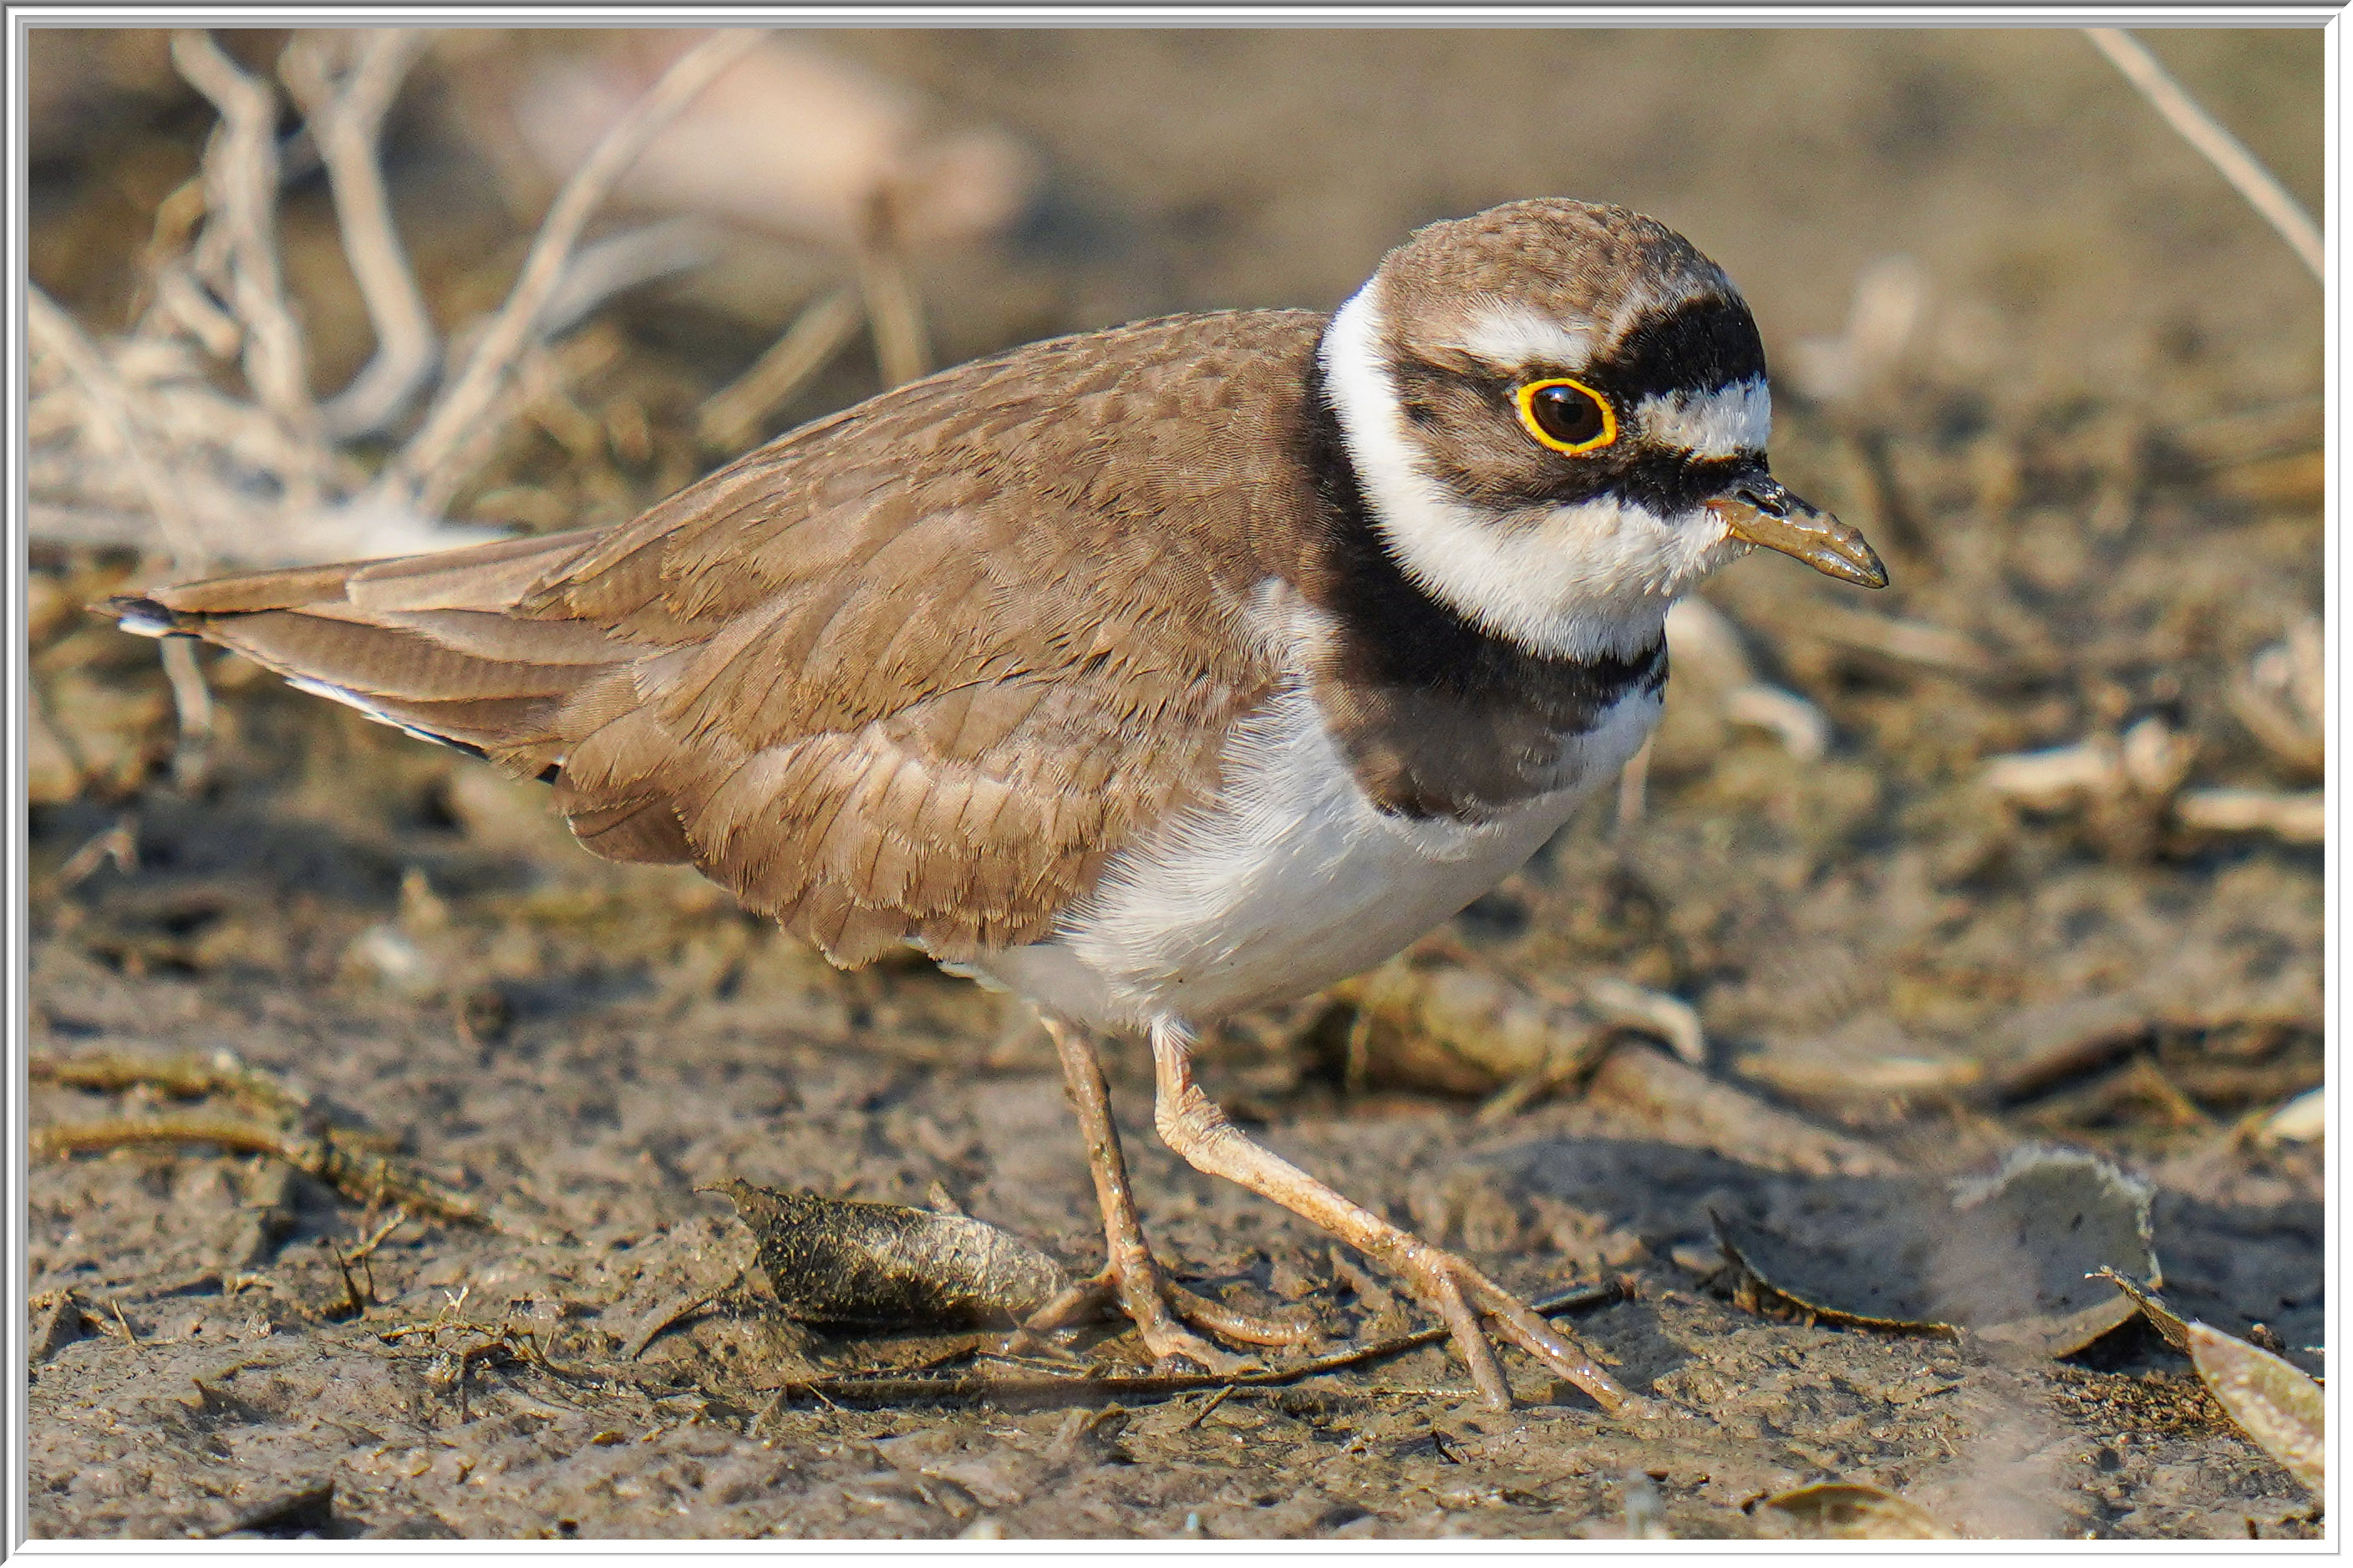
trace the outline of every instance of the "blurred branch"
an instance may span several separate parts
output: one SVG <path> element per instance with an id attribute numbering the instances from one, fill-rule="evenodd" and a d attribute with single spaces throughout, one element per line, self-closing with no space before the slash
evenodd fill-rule
<path id="1" fill-rule="evenodd" d="M 2233 187 L 2286 240 L 2316 279 L 2326 282 L 2324 237 L 2313 219 L 2246 147 L 2198 104 L 2145 46 L 2120 28 L 2085 28 L 2085 36 L 2166 120 L 2178 133 L 2213 165 Z"/>
<path id="2" fill-rule="evenodd" d="M 428 36 L 408 28 L 300 33 L 280 57 L 278 69 L 304 121 L 293 137 L 280 139 L 276 86 L 232 60 L 209 33 L 174 34 L 172 60 L 218 112 L 196 174 L 163 199 L 147 250 L 153 291 L 129 332 L 96 342 L 46 294 L 31 300 L 27 484 L 32 530 L 48 540 L 152 546 L 156 527 L 185 577 L 228 562 L 253 565 L 418 553 L 491 538 L 501 530 L 441 521 L 438 510 L 517 414 L 580 368 L 579 355 L 551 354 L 547 341 L 620 290 L 711 258 L 712 235 L 693 221 L 659 222 L 581 247 L 585 225 L 652 139 L 698 92 L 767 35 L 756 28 L 719 33 L 695 45 L 597 144 L 558 197 L 501 308 L 459 329 L 445 351 L 392 216 L 381 157 L 386 119 Z M 280 185 L 314 155 L 332 183 L 340 239 L 375 331 L 371 363 L 323 408 L 311 397 L 305 332 L 290 301 L 277 223 Z M 404 452 L 375 472 L 343 445 L 388 426 L 445 363 L 454 374 Z M 164 652 L 187 739 L 200 742 L 207 718 L 199 673 L 184 648 Z M 242 361 L 242 386 L 216 374 L 229 361 Z"/>
<path id="3" fill-rule="evenodd" d="M 583 247 L 563 272 L 562 278 L 539 311 L 534 329 L 542 339 L 562 335 L 611 297 L 630 289 L 706 264 L 720 253 L 716 237 L 708 225 L 693 218 L 673 218 L 626 230 Z"/>
<path id="4" fill-rule="evenodd" d="M 172 760 L 173 778 L 183 791 L 193 792 L 200 789 L 209 775 L 210 754 L 215 728 L 214 705 L 192 639 L 175 637 L 161 639 L 158 655 L 174 700 L 178 736 Z"/>
<path id="5" fill-rule="evenodd" d="M 208 227 L 217 220 L 229 237 L 231 300 L 245 328 L 244 371 L 254 394 L 298 442 L 315 439 L 319 418 L 309 390 L 302 335 L 286 302 L 273 228 L 279 181 L 276 94 L 268 85 L 238 68 L 206 31 L 181 31 L 173 35 L 172 56 L 183 76 L 210 100 L 222 116 L 223 132 L 207 151 L 205 165 Z M 288 475 L 295 482 L 315 482 L 314 475 Z"/>
<path id="6" fill-rule="evenodd" d="M 344 253 L 363 296 L 377 342 L 377 352 L 352 384 L 320 410 L 326 434 L 340 439 L 372 433 L 385 426 L 431 375 L 438 353 L 437 334 L 394 225 L 377 154 L 382 125 L 401 85 L 426 46 L 422 30 L 396 28 L 353 34 L 307 33 L 298 36 L 281 58 L 280 76 L 304 112 L 328 173 Z M 329 56 L 347 37 L 356 40 L 356 57 L 339 87 L 332 79 Z"/>
<path id="7" fill-rule="evenodd" d="M 2313 615 L 2291 628 L 2283 642 L 2263 649 L 2228 687 L 2228 701 L 2236 717 L 2273 756 L 2301 774 L 2325 776 L 2327 758 L 2327 663 L 2324 620 Z"/>
<path id="8" fill-rule="evenodd" d="M 1647 814 L 1649 767 L 1652 751 L 1652 742 L 1648 738 L 1622 767 L 1620 774 L 1613 829 L 1614 836 L 1622 837 L 1641 825 Z"/>
<path id="9" fill-rule="evenodd" d="M 236 355 L 245 342 L 244 329 L 233 315 L 221 309 L 185 261 L 174 259 L 160 266 L 155 279 L 155 310 L 168 327 L 185 331 L 216 360 L 226 361 Z"/>
<path id="10" fill-rule="evenodd" d="M 717 32 L 682 56 L 608 132 L 570 178 L 553 204 L 506 302 L 453 384 L 444 390 L 414 438 L 388 465 L 375 487 L 375 498 L 417 511 L 436 510 L 457 482 L 450 459 L 497 400 L 513 366 L 534 340 L 542 312 L 563 279 L 566 261 L 588 220 L 658 133 L 708 85 L 768 36 L 763 29 L 741 28 Z"/>
<path id="11" fill-rule="evenodd" d="M 864 321 L 864 306 L 857 289 L 843 287 L 807 305 L 784 334 L 741 377 L 708 398 L 698 414 L 700 437 L 707 447 L 732 450 L 758 436 L 760 421 L 793 396 L 840 353 Z"/>
<path id="12" fill-rule="evenodd" d="M 871 199 L 860 265 L 860 280 L 872 329 L 881 381 L 888 388 L 925 375 L 930 367 L 930 347 L 920 300 L 908 273 L 896 195 L 886 183 Z"/>
<path id="13" fill-rule="evenodd" d="M 132 409 L 130 394 L 79 326 L 43 289 L 26 282 L 27 329 L 36 353 L 52 353 L 79 384 L 90 405 L 107 428 L 146 500 L 182 574 L 192 576 L 203 573 L 206 557 L 176 490 L 147 450 Z M 191 647 L 179 639 L 165 639 L 159 652 L 177 713 L 179 740 L 174 760 L 174 773 L 184 788 L 197 788 L 205 776 L 214 725 L 211 698 Z"/>
<path id="14" fill-rule="evenodd" d="M 128 390 L 72 318 L 37 284 L 26 283 L 26 318 L 28 336 L 34 354 L 53 354 L 72 376 L 139 487 L 182 573 L 199 575 L 206 566 L 206 552 L 172 483 L 147 449 L 138 429 Z"/>
<path id="15" fill-rule="evenodd" d="M 1802 631 L 1841 646 L 1858 648 L 1903 662 L 1968 676 L 1983 676 L 1996 673 L 2000 662 L 1968 635 L 1928 623 L 1826 605 L 1808 605 Z"/>
<path id="16" fill-rule="evenodd" d="M 2175 804 L 2176 816 L 2184 828 L 2212 833 L 2265 833 L 2292 843 L 2323 843 L 2327 831 L 2325 791 L 2288 792 L 2257 789 L 2211 788 L 2183 792 Z"/>

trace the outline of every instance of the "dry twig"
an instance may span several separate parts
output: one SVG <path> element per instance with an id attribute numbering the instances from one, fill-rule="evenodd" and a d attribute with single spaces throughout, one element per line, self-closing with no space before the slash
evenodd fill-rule
<path id="1" fill-rule="evenodd" d="M 607 300 L 623 291 L 710 262 L 720 251 L 712 228 L 693 218 L 673 218 L 626 229 L 583 247 L 565 267 L 561 279 L 540 310 L 534 327 L 540 340 L 551 340 L 570 330 Z"/>
<path id="2" fill-rule="evenodd" d="M 387 1197 L 408 1208 L 450 1221 L 476 1224 L 491 1223 L 480 1205 L 418 1172 L 380 1154 L 358 1152 L 333 1129 L 311 1138 L 241 1119 L 192 1115 L 49 1125 L 33 1132 L 34 1152 L 54 1157 L 142 1145 L 208 1143 L 234 1152 L 265 1155 L 280 1160 L 356 1202 L 380 1201 Z"/>
<path id="3" fill-rule="evenodd" d="M 1705 1037 L 1697 1011 L 1681 998 L 1636 985 L 1615 976 L 1595 975 L 1583 982 L 1583 1000 L 1608 1023 L 1656 1035 L 1683 1061 L 1694 1067 L 1704 1066 L 1707 1055 Z"/>
<path id="4" fill-rule="evenodd" d="M 1647 814 L 1647 783 L 1653 742 L 1647 738 L 1641 746 L 1623 766 L 1619 779 L 1613 832 L 1621 838 L 1640 826 Z"/>
<path id="5" fill-rule="evenodd" d="M 2287 792 L 2250 788 L 2183 788 L 2196 751 L 2196 743 L 2151 716 L 2137 722 L 2118 740 L 2097 735 L 2070 746 L 1990 758 L 1980 777 L 1988 791 L 2029 809 L 2047 812 L 2085 807 L 2095 820 L 2138 818 L 2149 824 L 2166 820 L 2184 831 L 2205 833 L 2264 833 L 2291 843 L 2319 843 L 2327 835 L 2325 791 Z M 2122 842 L 2137 843 L 2146 834 L 2126 836 Z"/>
<path id="6" fill-rule="evenodd" d="M 404 79 L 424 49 L 427 36 L 417 28 L 358 32 L 349 72 L 337 83 L 329 57 L 343 35 L 307 33 L 290 45 L 280 63 L 280 76 L 302 109 L 327 170 L 346 258 L 363 296 L 377 342 L 376 353 L 350 385 L 319 410 L 323 430 L 340 439 L 373 433 L 386 426 L 431 375 L 438 357 L 438 337 L 391 217 L 377 148 L 382 124 Z"/>
<path id="7" fill-rule="evenodd" d="M 26 283 L 26 321 L 35 353 L 54 355 L 79 387 L 103 434 L 102 445 L 111 446 L 127 466 L 183 574 L 200 575 L 208 560 L 181 499 L 177 479 L 164 472 L 140 433 L 130 391 L 74 321 L 37 285 Z M 178 717 L 178 738 L 174 759 L 174 774 L 183 788 L 195 789 L 203 781 L 213 728 L 211 698 L 192 648 L 178 641 L 166 641 L 160 657 Z"/>
<path id="8" fill-rule="evenodd" d="M 2284 640 L 2260 651 L 2234 679 L 2228 691 L 2231 707 L 2242 724 L 2274 756 L 2300 773 L 2317 776 L 2325 772 L 2327 685 L 2325 628 L 2321 617 L 2313 615 L 2291 627 Z"/>
<path id="9" fill-rule="evenodd" d="M 136 816 L 126 813 L 111 827 L 97 834 L 78 847 L 58 870 L 52 889 L 58 894 L 71 890 L 95 873 L 101 865 L 111 863 L 120 873 L 128 875 L 137 868 Z M 39 1078 L 39 1058 L 35 1058 L 28 1076 Z"/>
<path id="10" fill-rule="evenodd" d="M 1886 1175 L 1900 1172 L 1900 1163 L 1872 1145 L 1815 1126 L 1645 1046 L 1629 1044 L 1616 1048 L 1595 1072 L 1588 1091 L 1591 1099 L 1644 1110 L 1684 1133 L 1697 1145 L 1762 1168 L 1793 1171 L 1810 1175 Z"/>
<path id="11" fill-rule="evenodd" d="M 479 342 L 457 380 L 441 393 L 415 437 L 386 468 L 371 492 L 377 500 L 414 511 L 435 511 L 456 486 L 452 460 L 496 401 L 533 339 L 543 310 L 561 282 L 566 261 L 587 222 L 651 140 L 700 92 L 766 36 L 755 28 L 719 31 L 680 58 L 596 148 L 561 190 L 539 232 L 503 307 Z"/>
<path id="12" fill-rule="evenodd" d="M 172 761 L 173 778 L 183 791 L 199 790 L 207 775 L 215 722 L 211 695 L 194 647 L 187 639 L 167 638 L 161 641 L 159 658 L 174 700 L 177 723 L 177 738 Z"/>
<path id="13" fill-rule="evenodd" d="M 2291 843 L 2324 843 L 2327 832 L 2326 791 L 2284 792 L 2257 789 L 2212 788 L 2183 791 L 2174 803 L 2175 819 L 2187 830 L 2215 833 L 2263 833 Z"/>
<path id="14" fill-rule="evenodd" d="M 2325 281 L 2325 244 L 2318 226 L 2252 153 L 2198 104 L 2145 46 L 2120 28 L 2085 28 L 2087 37 L 2183 139 L 2211 163 L 2233 187 L 2289 244 L 2316 279 Z"/>
<path id="15" fill-rule="evenodd" d="M 1980 645 L 1965 634 L 1930 624 L 1826 605 L 1808 605 L 1803 623 L 1792 628 L 1841 645 L 1884 656 L 1902 662 L 1968 676 L 1985 676 L 1996 672 L 1996 661 Z"/>
<path id="16" fill-rule="evenodd" d="M 739 378 L 707 399 L 698 414 L 699 435 L 706 447 L 733 450 L 759 435 L 759 422 L 795 395 L 845 348 L 864 321 L 865 308 L 857 290 L 844 287 L 823 296 L 802 310 L 784 335 Z"/>
<path id="17" fill-rule="evenodd" d="M 110 1300 L 109 1306 L 127 1344 L 135 1351 L 143 1351 L 143 1347 L 130 1325 L 118 1300 Z"/>
<path id="18" fill-rule="evenodd" d="M 296 445 L 315 444 L 319 416 L 311 397 L 302 335 L 286 301 L 274 231 L 280 174 L 277 147 L 277 100 L 269 86 L 240 69 L 206 31 L 181 31 L 173 36 L 172 57 L 185 78 L 209 100 L 223 117 L 217 160 L 207 155 L 205 171 L 208 213 L 222 224 L 228 237 L 233 300 L 245 329 L 243 366 L 248 384 L 262 405 L 275 415 Z M 319 475 L 296 472 L 286 476 L 290 481 L 314 483 Z"/>
<path id="19" fill-rule="evenodd" d="M 929 344 L 919 298 L 909 277 L 893 195 L 887 185 L 874 194 L 867 239 L 860 258 L 860 281 L 873 330 L 879 371 L 886 388 L 913 380 L 926 374 L 930 366 Z"/>
<path id="20" fill-rule="evenodd" d="M 58 1058 L 35 1054 L 27 1061 L 28 1080 L 111 1093 L 140 1087 L 152 1088 L 174 1098 L 195 1099 L 224 1094 L 280 1116 L 291 1119 L 307 1113 L 311 1103 L 265 1075 L 247 1067 L 227 1051 L 208 1056 L 186 1055 L 147 1059 L 103 1053 Z M 113 832 L 128 832 L 131 825 L 127 817 Z"/>
<path id="21" fill-rule="evenodd" d="M 207 558 L 180 500 L 176 477 L 165 474 L 141 437 L 129 391 L 77 323 L 37 284 L 26 284 L 26 331 L 36 356 L 46 353 L 55 356 L 78 384 L 109 444 L 130 469 L 180 570 L 192 574 L 202 573 Z"/>
<path id="22" fill-rule="evenodd" d="M 29 481 L 35 531 L 71 542 L 144 546 L 160 525 L 181 575 L 195 576 L 223 561 L 259 565 L 414 553 L 494 537 L 494 531 L 438 521 L 437 511 L 536 387 L 552 379 L 543 343 L 621 287 L 708 258 L 708 243 L 689 225 L 654 225 L 572 254 L 585 222 L 641 141 L 760 34 L 730 32 L 691 50 L 600 148 L 552 211 L 505 310 L 458 335 L 468 373 L 448 389 L 406 452 L 376 476 L 336 444 L 385 427 L 437 367 L 433 327 L 391 219 L 376 146 L 386 113 L 423 40 L 397 28 L 345 35 L 300 35 L 280 59 L 280 72 L 306 116 L 306 138 L 329 173 L 345 252 L 375 329 L 378 351 L 358 378 L 322 410 L 311 398 L 301 332 L 287 298 L 274 218 L 280 180 L 276 93 L 200 32 L 176 36 L 174 60 L 222 115 L 197 176 L 164 201 L 150 249 L 153 297 L 131 333 L 94 346 L 47 296 L 33 297 Z M 164 653 L 183 716 L 182 777 L 200 773 L 206 710 L 192 660 L 184 649 Z M 246 384 L 241 394 L 222 387 L 212 363 L 241 357 Z"/>

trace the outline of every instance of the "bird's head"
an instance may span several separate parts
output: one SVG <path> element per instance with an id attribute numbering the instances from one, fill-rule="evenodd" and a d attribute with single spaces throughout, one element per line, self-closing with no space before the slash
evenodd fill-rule
<path id="1" fill-rule="evenodd" d="M 1492 632 L 1554 657 L 1627 656 L 1654 642 L 1671 603 L 1713 571 L 1762 544 L 1848 582 L 1883 587 L 1885 570 L 1861 534 L 1786 490 L 1767 468 L 1770 407 L 1761 342 L 1749 310 L 1723 271 L 1658 222 L 1619 207 L 1547 199 L 1516 203 L 1419 230 L 1334 317 L 1319 350 L 1324 386 L 1382 543 L 1424 589 Z"/>

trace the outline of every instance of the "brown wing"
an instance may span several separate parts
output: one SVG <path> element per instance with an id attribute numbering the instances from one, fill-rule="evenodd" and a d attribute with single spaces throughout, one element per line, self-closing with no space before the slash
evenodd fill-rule
<path id="1" fill-rule="evenodd" d="M 1300 387 L 1320 319 L 1301 312 L 1166 321 L 1036 345 L 912 384 L 765 447 L 614 531 L 496 544 L 405 561 L 223 578 L 129 602 L 410 728 L 476 748 L 512 769 L 552 772 L 559 803 L 584 845 L 613 859 L 691 861 L 846 964 L 865 962 L 912 938 L 945 959 L 1039 938 L 1092 884 L 1104 858 L 1214 781 L 1224 731 L 1278 677 L 1246 626 L 1252 590 L 1298 552 L 1301 497 L 1276 459 L 1296 435 Z"/>

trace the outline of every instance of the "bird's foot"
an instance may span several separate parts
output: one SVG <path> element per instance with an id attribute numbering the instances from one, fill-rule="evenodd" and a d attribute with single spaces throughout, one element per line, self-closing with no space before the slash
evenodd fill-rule
<path id="1" fill-rule="evenodd" d="M 1268 1346 L 1310 1343 L 1322 1336 L 1319 1329 L 1311 1323 L 1251 1315 L 1201 1296 L 1175 1283 L 1148 1254 L 1142 1262 L 1123 1268 L 1114 1264 L 1046 1305 L 1022 1326 L 1032 1335 L 1067 1325 L 1113 1301 L 1134 1323 L 1145 1346 L 1160 1367 L 1182 1360 L 1215 1374 L 1253 1370 L 1260 1363 L 1220 1349 L 1187 1324 L 1241 1343 Z"/>
<path id="2" fill-rule="evenodd" d="M 1510 1410 L 1514 1398 L 1485 1332 L 1489 1328 L 1583 1391 L 1609 1413 L 1631 1415 L 1647 1413 L 1651 1403 L 1630 1393 L 1603 1370 L 1567 1331 L 1559 1330 L 1460 1257 L 1413 1239 L 1409 1247 L 1388 1259 L 1415 1294 L 1439 1312 L 1485 1403 L 1498 1410 Z"/>
<path id="3" fill-rule="evenodd" d="M 1628 1393 L 1568 1337 L 1461 1258 L 1416 1237 L 1242 1135 L 1193 1079 L 1190 1068 L 1191 1037 L 1179 1021 L 1165 1018 L 1155 1022 L 1152 1036 L 1157 1086 L 1155 1123 L 1167 1144 L 1198 1170 L 1235 1181 L 1388 1265 L 1419 1298 L 1440 1314 L 1480 1392 L 1493 1408 L 1511 1409 L 1512 1393 L 1487 1339 L 1482 1321 L 1613 1414 L 1649 1414 L 1658 1407 Z"/>

